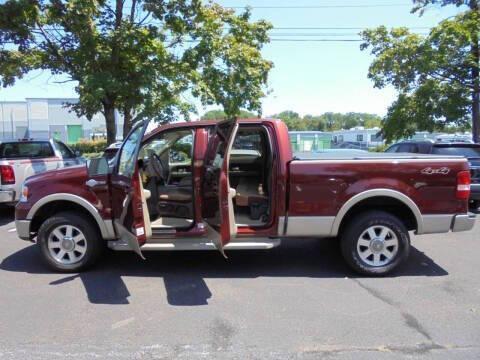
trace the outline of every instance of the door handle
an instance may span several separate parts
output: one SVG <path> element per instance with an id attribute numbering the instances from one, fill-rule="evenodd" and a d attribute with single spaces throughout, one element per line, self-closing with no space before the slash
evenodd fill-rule
<path id="1" fill-rule="evenodd" d="M 98 181 L 94 179 L 90 179 L 85 183 L 88 187 L 92 188 L 98 186 L 106 185 L 106 181 Z"/>

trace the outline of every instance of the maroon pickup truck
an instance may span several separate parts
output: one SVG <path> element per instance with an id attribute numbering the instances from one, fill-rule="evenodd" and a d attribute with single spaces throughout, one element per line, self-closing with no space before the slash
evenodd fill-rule
<path id="1" fill-rule="evenodd" d="M 80 271 L 95 263 L 106 246 L 115 250 L 133 250 L 142 257 L 147 250 L 205 250 L 218 249 L 223 255 L 234 249 L 268 249 L 280 245 L 282 238 L 338 237 L 345 260 L 355 270 L 364 274 L 384 274 L 394 269 L 408 257 L 410 244 L 409 230 L 419 234 L 453 232 L 470 230 L 474 226 L 475 216 L 468 213 L 470 175 L 467 160 L 452 156 L 381 154 L 352 155 L 330 153 L 316 157 L 306 153 L 304 157 L 292 154 L 287 127 L 280 120 L 264 119 L 249 119 L 216 123 L 204 121 L 172 124 L 156 127 L 146 122 L 135 126 L 124 141 L 114 159 L 109 161 L 103 158 L 93 160 L 87 165 L 51 171 L 31 177 L 24 183 L 21 199 L 16 208 L 16 226 L 19 237 L 26 240 L 35 240 L 46 263 L 58 271 Z"/>

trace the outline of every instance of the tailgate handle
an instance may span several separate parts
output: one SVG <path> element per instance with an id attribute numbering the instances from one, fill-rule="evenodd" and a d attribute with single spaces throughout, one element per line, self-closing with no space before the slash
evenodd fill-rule
<path id="1" fill-rule="evenodd" d="M 94 179 L 90 179 L 85 183 L 88 187 L 92 188 L 98 186 L 106 185 L 106 181 L 98 181 Z"/>

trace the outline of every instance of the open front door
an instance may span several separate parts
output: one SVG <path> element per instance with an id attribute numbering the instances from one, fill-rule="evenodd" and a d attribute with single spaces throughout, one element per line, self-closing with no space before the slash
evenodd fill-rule
<path id="1" fill-rule="evenodd" d="M 131 131 L 125 139 L 116 157 L 116 163 L 115 168 L 111 176 L 112 208 L 115 230 L 120 240 L 128 244 L 130 248 L 143 258 L 140 248 L 147 240 L 151 235 L 151 228 L 149 224 L 148 212 L 146 206 L 145 196 L 139 171 L 138 162 L 138 156 L 140 149 L 141 143 L 149 122 L 145 121 L 134 126 Z"/>
<path id="2" fill-rule="evenodd" d="M 238 123 L 234 120 L 219 122 L 209 143 L 205 164 L 205 169 L 203 189 L 204 203 L 202 208 L 204 221 L 210 229 L 209 234 L 219 250 L 223 253 L 223 246 L 227 244 L 237 234 L 237 227 L 235 223 L 233 204 L 233 199 L 235 196 L 235 189 L 230 188 L 229 177 L 229 157 L 238 128 Z"/>

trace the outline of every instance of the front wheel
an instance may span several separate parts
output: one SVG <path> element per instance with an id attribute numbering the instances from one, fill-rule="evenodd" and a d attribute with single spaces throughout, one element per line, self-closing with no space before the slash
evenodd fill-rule
<path id="1" fill-rule="evenodd" d="M 410 251 L 410 241 L 408 231 L 403 223 L 395 216 L 389 213 L 381 211 L 369 211 L 359 215 L 348 223 L 341 236 L 341 241 L 342 253 L 346 261 L 352 269 L 362 274 L 371 275 L 383 275 L 388 273 L 394 269 L 407 259 Z"/>
<path id="2" fill-rule="evenodd" d="M 49 267 L 56 271 L 63 272 L 78 272 L 87 268 L 95 263 L 102 251 L 103 247 L 103 242 L 96 228 L 89 219 L 86 219 L 73 213 L 66 212 L 57 214 L 45 221 L 41 226 L 38 232 L 37 241 L 41 253 L 44 260 Z"/>

